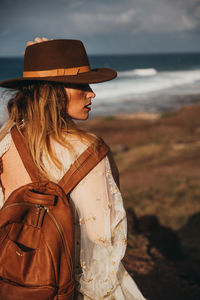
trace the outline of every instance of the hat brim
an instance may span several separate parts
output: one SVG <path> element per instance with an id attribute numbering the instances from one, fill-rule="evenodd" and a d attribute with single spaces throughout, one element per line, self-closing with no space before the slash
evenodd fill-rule
<path id="1" fill-rule="evenodd" d="M 9 88 L 18 89 L 23 86 L 30 84 L 30 82 L 37 81 L 43 81 L 61 83 L 82 84 L 92 84 L 104 82 L 114 79 L 117 75 L 117 73 L 115 70 L 108 68 L 99 68 L 97 69 L 92 69 L 91 71 L 77 74 L 77 75 L 64 76 L 44 77 L 33 77 L 19 78 L 11 79 L 0 82 L 0 86 L 5 88 Z"/>

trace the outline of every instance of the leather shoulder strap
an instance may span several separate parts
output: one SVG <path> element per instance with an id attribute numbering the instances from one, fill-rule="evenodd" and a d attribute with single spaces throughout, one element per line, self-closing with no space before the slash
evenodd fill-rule
<path id="1" fill-rule="evenodd" d="M 26 144 L 25 138 L 21 135 L 16 126 L 14 126 L 11 130 L 11 135 L 16 148 L 20 156 L 25 168 L 27 171 L 32 181 L 45 180 L 45 181 L 48 180 L 38 169 L 35 164 L 28 150 L 28 148 Z"/>
<path id="2" fill-rule="evenodd" d="M 103 140 L 99 138 L 98 146 L 95 154 L 92 146 L 89 146 L 77 159 L 71 166 L 69 169 L 58 183 L 64 190 L 67 195 L 87 174 L 106 156 L 109 151 L 109 147 L 105 144 Z M 28 173 L 32 181 L 36 181 L 40 180 L 49 181 L 44 175 L 40 173 L 33 160 L 28 150 L 25 139 L 19 132 L 15 125 L 11 130 L 11 135 L 17 150 Z"/>
<path id="3" fill-rule="evenodd" d="M 72 190 L 89 172 L 106 156 L 109 151 L 109 147 L 105 144 L 103 140 L 99 138 L 99 141 L 98 146 L 95 154 L 92 146 L 89 146 L 77 159 L 71 166 L 67 172 L 65 174 L 58 184 L 61 185 L 65 192 L 67 194 L 72 191 Z"/>

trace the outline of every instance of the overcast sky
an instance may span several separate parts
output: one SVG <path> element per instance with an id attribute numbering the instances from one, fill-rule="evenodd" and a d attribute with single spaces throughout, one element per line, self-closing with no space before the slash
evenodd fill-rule
<path id="1" fill-rule="evenodd" d="M 45 36 L 49 38 L 70 38 L 81 39 L 84 43 L 89 54 L 126 53 L 148 53 L 171 52 L 200 52 L 200 0 L 0 0 L 0 56 L 19 56 L 23 55 L 26 41 L 31 40 L 37 36 Z"/>

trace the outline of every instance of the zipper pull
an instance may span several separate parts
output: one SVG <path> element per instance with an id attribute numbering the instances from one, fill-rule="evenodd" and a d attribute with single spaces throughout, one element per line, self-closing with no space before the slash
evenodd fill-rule
<path id="1" fill-rule="evenodd" d="M 46 214 L 47 211 L 48 213 L 48 207 L 43 206 L 41 205 L 37 205 L 37 207 L 35 213 L 35 219 L 34 226 L 40 228 L 41 228 L 44 220 L 44 218 Z"/>

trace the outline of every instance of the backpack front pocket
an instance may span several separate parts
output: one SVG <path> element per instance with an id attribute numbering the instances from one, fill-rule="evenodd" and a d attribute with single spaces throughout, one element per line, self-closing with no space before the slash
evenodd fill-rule
<path id="1" fill-rule="evenodd" d="M 30 286 L 22 286 L 14 284 L 15 283 L 5 281 L 0 279 L 0 299 L 5 300 L 26 300 L 24 299 L 33 300 L 37 299 L 40 300 L 52 300 L 57 293 L 57 289 L 55 287 L 51 286 L 34 286 L 36 287 Z"/>
<path id="2" fill-rule="evenodd" d="M 28 225 L 24 224 L 13 223 L 11 227 L 9 225 L 9 232 L 0 244 L 0 276 L 4 279 L 15 283 L 21 285 L 35 286 L 42 285 L 55 285 L 55 277 L 54 268 L 52 262 L 51 256 L 48 249 L 41 240 L 41 236 L 37 241 L 37 237 L 38 229 Z"/>
<path id="3" fill-rule="evenodd" d="M 0 246 L 0 276 L 15 282 L 21 283 L 25 282 L 30 281 L 29 276 L 33 262 L 36 258 L 36 250 L 28 247 L 24 245 L 9 239 L 9 235 L 4 241 Z"/>

